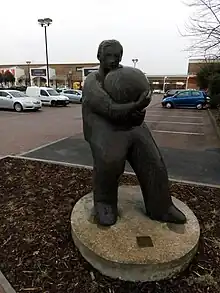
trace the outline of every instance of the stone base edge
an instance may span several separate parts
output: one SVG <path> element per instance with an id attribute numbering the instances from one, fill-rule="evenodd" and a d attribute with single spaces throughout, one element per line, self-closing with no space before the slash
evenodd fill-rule
<path id="1" fill-rule="evenodd" d="M 197 243 L 191 251 L 186 255 L 182 258 L 177 261 L 172 263 L 172 266 L 170 263 L 161 265 L 160 271 L 155 265 L 147 266 L 142 264 L 138 265 L 126 264 L 120 264 L 112 261 L 108 261 L 97 255 L 80 242 L 75 234 L 71 228 L 72 237 L 76 247 L 77 247 L 83 257 L 96 269 L 101 273 L 105 275 L 114 279 L 118 279 L 126 281 L 137 282 L 158 281 L 168 279 L 180 273 L 186 269 L 189 265 L 197 252 L 199 243 Z"/>

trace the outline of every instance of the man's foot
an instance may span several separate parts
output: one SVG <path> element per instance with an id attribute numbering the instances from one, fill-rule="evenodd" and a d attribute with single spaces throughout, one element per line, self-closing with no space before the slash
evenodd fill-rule
<path id="1" fill-rule="evenodd" d="M 113 206 L 109 204 L 103 203 L 96 203 L 95 206 L 95 216 L 97 221 L 99 225 L 106 226 L 110 226 L 115 224 L 116 223 L 118 214 L 117 210 L 118 209 Z"/>
<path id="2" fill-rule="evenodd" d="M 164 214 L 159 217 L 155 218 L 151 218 L 158 221 L 171 223 L 180 224 L 185 224 L 187 220 L 185 215 L 177 208 L 173 205 L 171 205 L 168 210 L 167 213 Z"/>

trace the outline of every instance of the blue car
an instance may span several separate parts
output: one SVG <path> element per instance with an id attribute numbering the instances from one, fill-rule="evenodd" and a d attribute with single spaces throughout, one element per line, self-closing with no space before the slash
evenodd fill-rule
<path id="1" fill-rule="evenodd" d="M 173 108 L 196 108 L 200 110 L 208 106 L 210 99 L 204 91 L 196 90 L 184 90 L 180 92 L 179 92 L 174 95 L 170 97 L 164 97 L 162 101 L 162 106 L 168 108 L 168 109 Z"/>

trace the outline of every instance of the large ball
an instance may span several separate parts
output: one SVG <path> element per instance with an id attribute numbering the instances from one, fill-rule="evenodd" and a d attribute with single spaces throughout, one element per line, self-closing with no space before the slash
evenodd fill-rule
<path id="1" fill-rule="evenodd" d="M 104 82 L 104 88 L 109 94 L 115 102 L 122 103 L 128 103 L 133 101 L 137 101 L 140 95 L 145 91 L 150 91 L 150 85 L 148 80 L 142 71 L 138 69 L 131 67 L 123 67 L 115 70 L 110 71 L 107 75 Z"/>

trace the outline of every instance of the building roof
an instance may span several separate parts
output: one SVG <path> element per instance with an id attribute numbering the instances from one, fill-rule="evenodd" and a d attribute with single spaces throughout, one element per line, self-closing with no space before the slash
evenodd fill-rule
<path id="1" fill-rule="evenodd" d="M 188 62 L 190 64 L 191 62 L 191 64 L 195 63 L 193 64 L 205 63 L 218 62 L 216 63 L 220 62 L 220 59 L 212 59 L 198 58 L 190 58 Z"/>
<path id="2" fill-rule="evenodd" d="M 98 62 L 81 62 L 83 63 L 77 62 L 73 62 L 55 63 L 49 62 L 49 66 L 72 66 L 70 65 L 77 66 L 85 67 L 92 66 L 97 66 Z M 11 67 L 28 66 L 26 63 L 21 63 L 17 64 L 0 64 L 0 67 Z M 30 68 L 32 66 L 46 66 L 46 64 L 44 63 L 34 63 L 34 62 L 29 64 Z"/>

